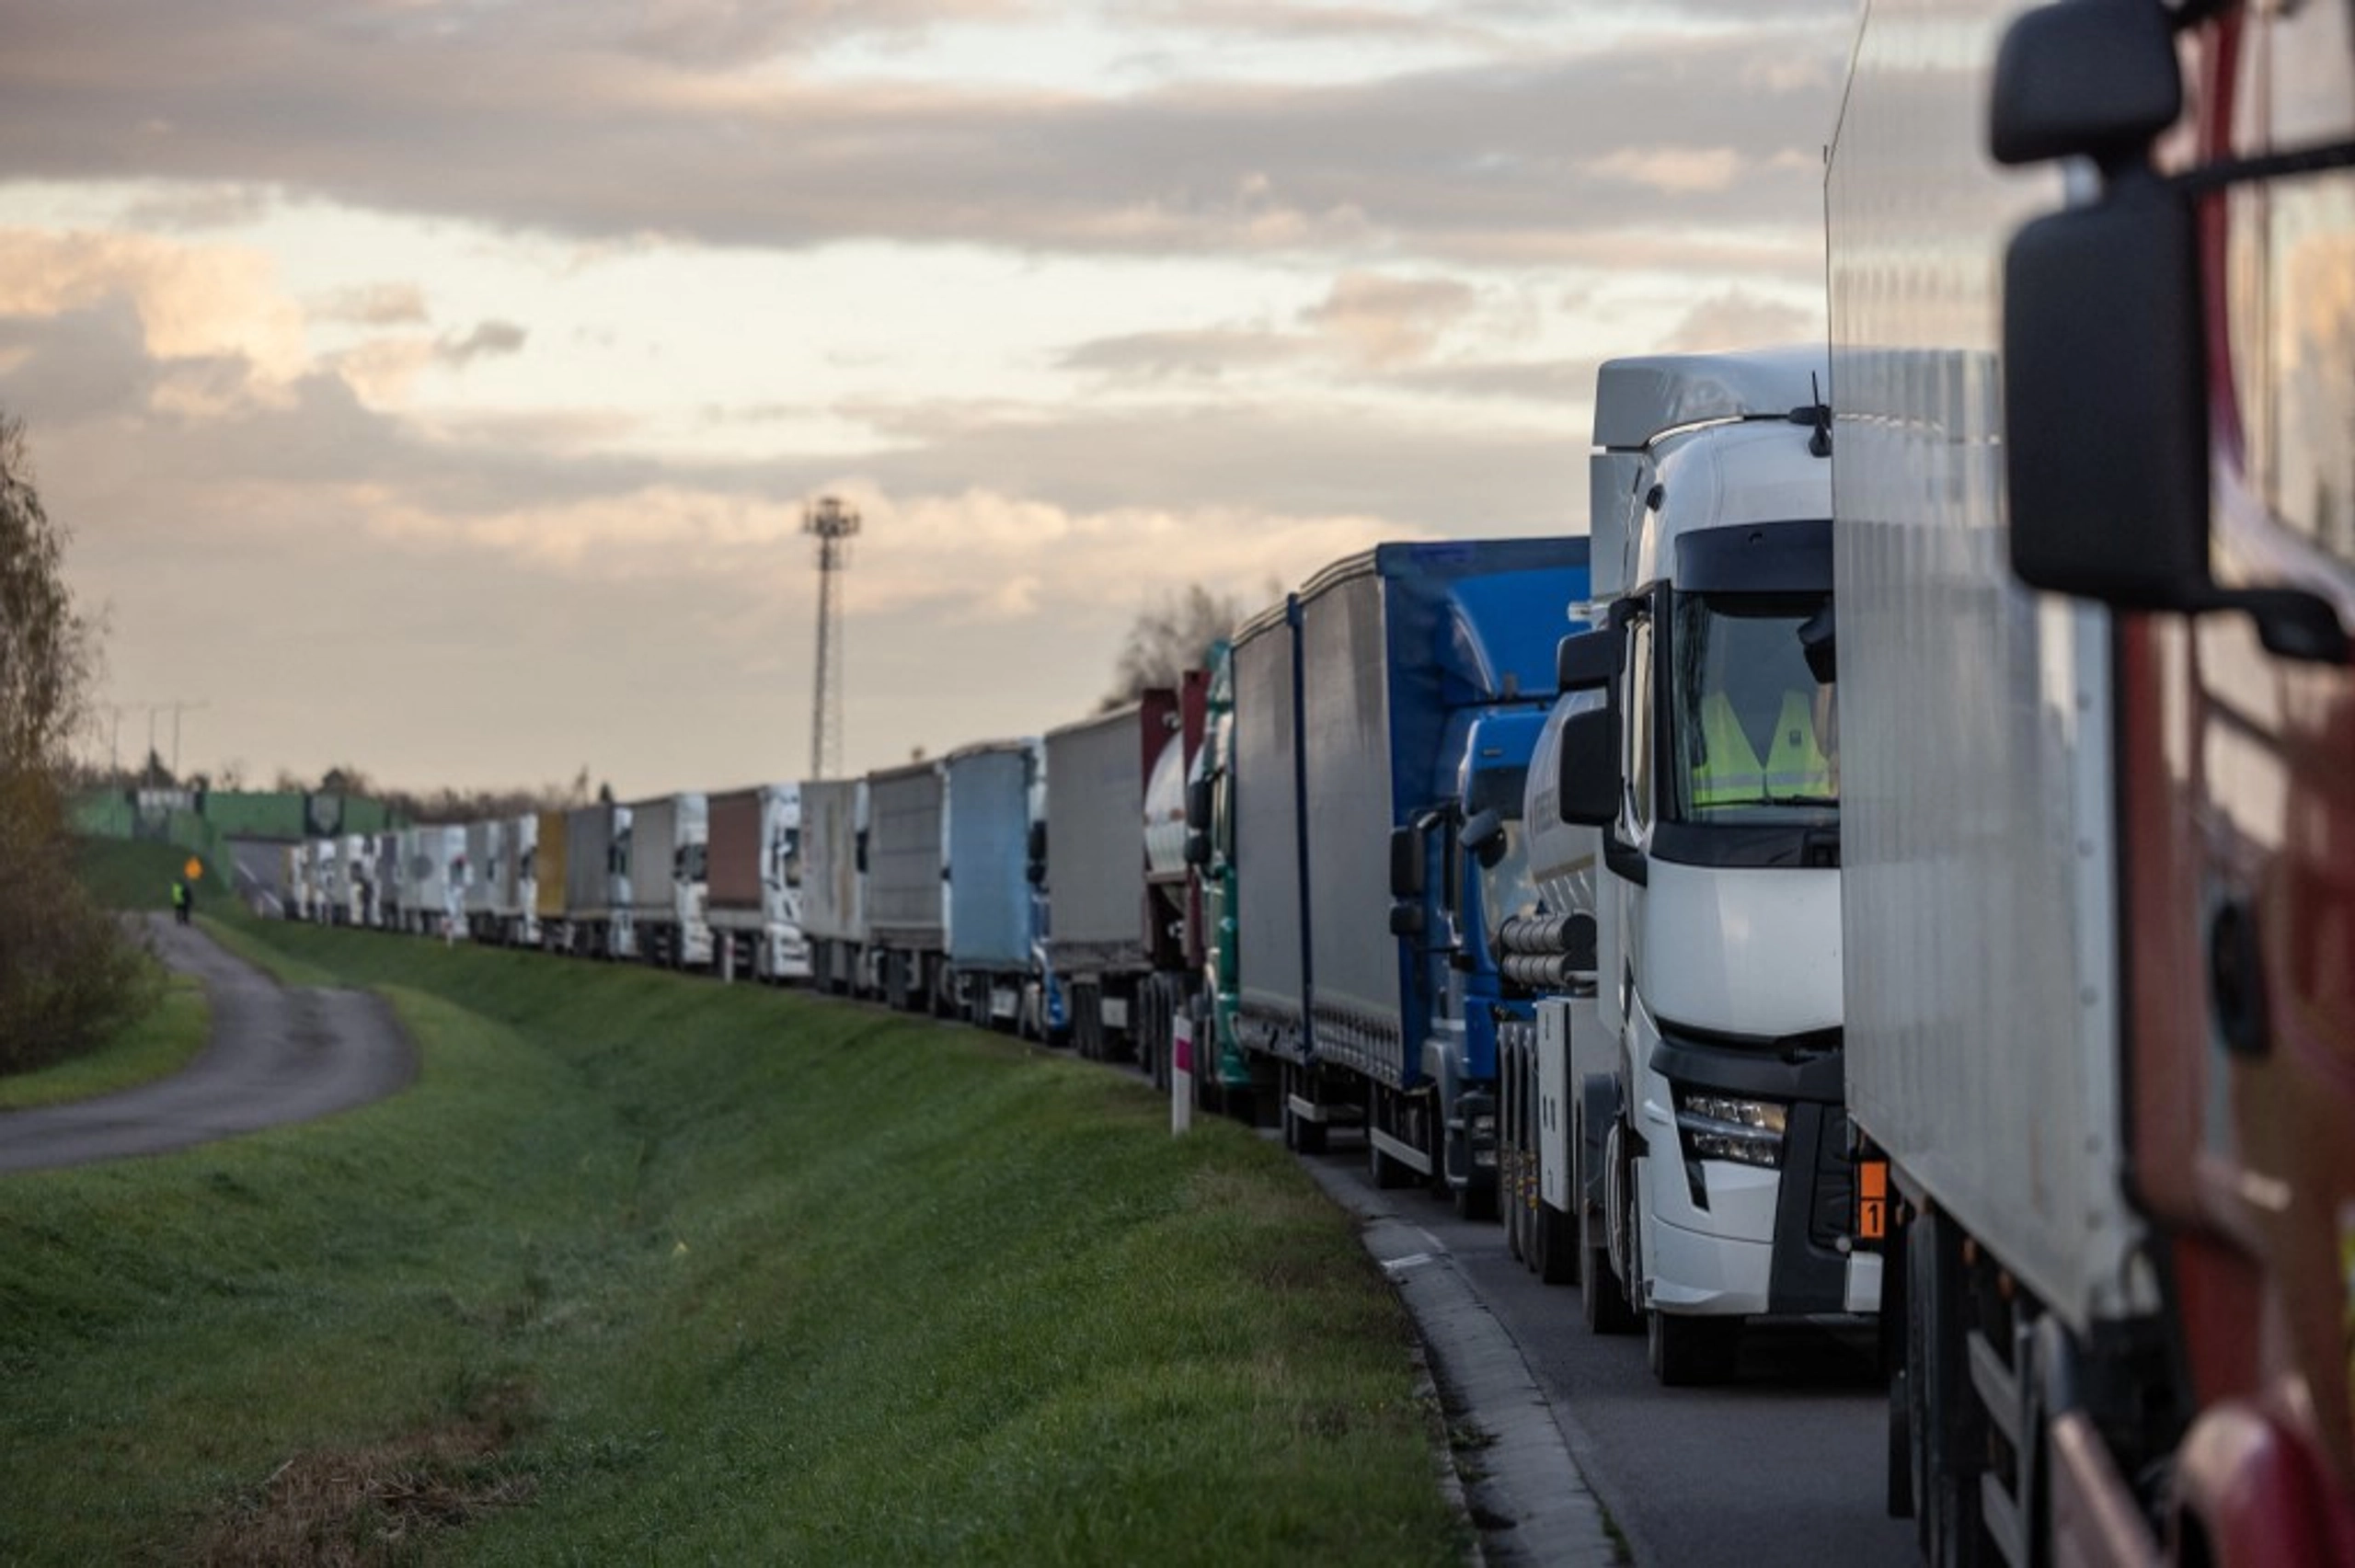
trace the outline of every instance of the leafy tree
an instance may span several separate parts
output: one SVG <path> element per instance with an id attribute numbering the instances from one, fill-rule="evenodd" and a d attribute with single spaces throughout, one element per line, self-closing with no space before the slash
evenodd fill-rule
<path id="1" fill-rule="evenodd" d="M 97 657 L 94 629 L 75 607 L 63 571 L 66 529 L 48 516 L 35 484 L 22 424 L 0 412 L 0 1071 L 24 1070 L 86 1049 L 149 1001 L 138 960 L 114 921 L 95 907 L 75 875 L 64 807 L 72 741 L 86 720 Z"/>
<path id="2" fill-rule="evenodd" d="M 1113 686 L 1099 704 L 1104 710 L 1116 707 L 1153 687 L 1176 686 L 1185 671 L 1202 665 L 1213 642 L 1230 635 L 1246 611 L 1239 595 L 1213 591 L 1198 582 L 1174 594 L 1159 594 L 1141 609 L 1125 637 L 1116 665 Z"/>

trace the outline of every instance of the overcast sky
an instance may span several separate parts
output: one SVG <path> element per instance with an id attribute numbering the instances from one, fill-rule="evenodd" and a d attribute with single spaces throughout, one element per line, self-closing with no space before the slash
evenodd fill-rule
<path id="1" fill-rule="evenodd" d="M 625 796 L 801 775 L 808 770 L 817 579 L 801 504 L 834 493 L 865 516 L 845 582 L 846 761 L 859 770 L 1081 717 L 1108 685 L 1120 638 L 1141 606 L 1196 582 L 1252 600 L 1379 539 L 1580 532 L 1592 368 L 1609 354 L 1787 341 L 1821 336 L 1821 163 L 1855 26 L 1853 0 L 17 0 L 0 21 L 0 406 L 26 420 L 45 500 L 75 531 L 75 585 L 109 615 L 108 702 L 205 702 L 183 720 L 183 767 L 316 774 L 339 762 L 413 788 L 606 779 Z M 126 762 L 147 738 L 137 710 L 121 725 Z"/>

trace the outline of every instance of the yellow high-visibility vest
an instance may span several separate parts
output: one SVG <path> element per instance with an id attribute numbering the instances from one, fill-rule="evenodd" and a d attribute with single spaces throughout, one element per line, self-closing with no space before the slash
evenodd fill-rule
<path id="1" fill-rule="evenodd" d="M 1694 773 L 1694 804 L 1700 807 L 1763 801 L 1771 797 L 1830 795 L 1835 791 L 1831 762 L 1816 741 L 1811 704 L 1798 692 L 1786 692 L 1770 753 L 1762 762 L 1725 694 L 1712 692 L 1704 700 L 1701 716 L 1706 756 Z"/>

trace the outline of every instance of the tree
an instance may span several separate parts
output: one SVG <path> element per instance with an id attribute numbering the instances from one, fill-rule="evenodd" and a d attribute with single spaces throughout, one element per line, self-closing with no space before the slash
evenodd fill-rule
<path id="1" fill-rule="evenodd" d="M 36 486 L 22 424 L 0 411 L 0 1072 L 39 1066 L 93 1046 L 149 998 L 141 966 L 114 921 L 94 906 L 75 876 L 63 805 L 71 742 L 86 719 L 97 658 L 94 628 L 75 607 L 63 573 L 66 530 L 48 516 Z"/>
<path id="2" fill-rule="evenodd" d="M 1177 594 L 1159 594 L 1139 612 L 1124 639 L 1116 665 L 1114 685 L 1099 704 L 1106 710 L 1129 702 L 1149 688 L 1177 685 L 1185 671 L 1202 665 L 1212 644 L 1230 635 L 1246 611 L 1238 595 L 1215 592 L 1196 582 Z"/>

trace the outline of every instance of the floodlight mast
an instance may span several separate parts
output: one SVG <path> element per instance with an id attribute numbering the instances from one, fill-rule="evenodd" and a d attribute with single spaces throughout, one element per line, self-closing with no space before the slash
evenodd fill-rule
<path id="1" fill-rule="evenodd" d="M 861 531 L 860 514 L 833 497 L 824 497 L 806 505 L 802 531 L 819 541 L 818 563 L 820 577 L 810 777 L 824 779 L 839 773 L 844 724 L 839 574 L 848 565 L 847 541 Z"/>

